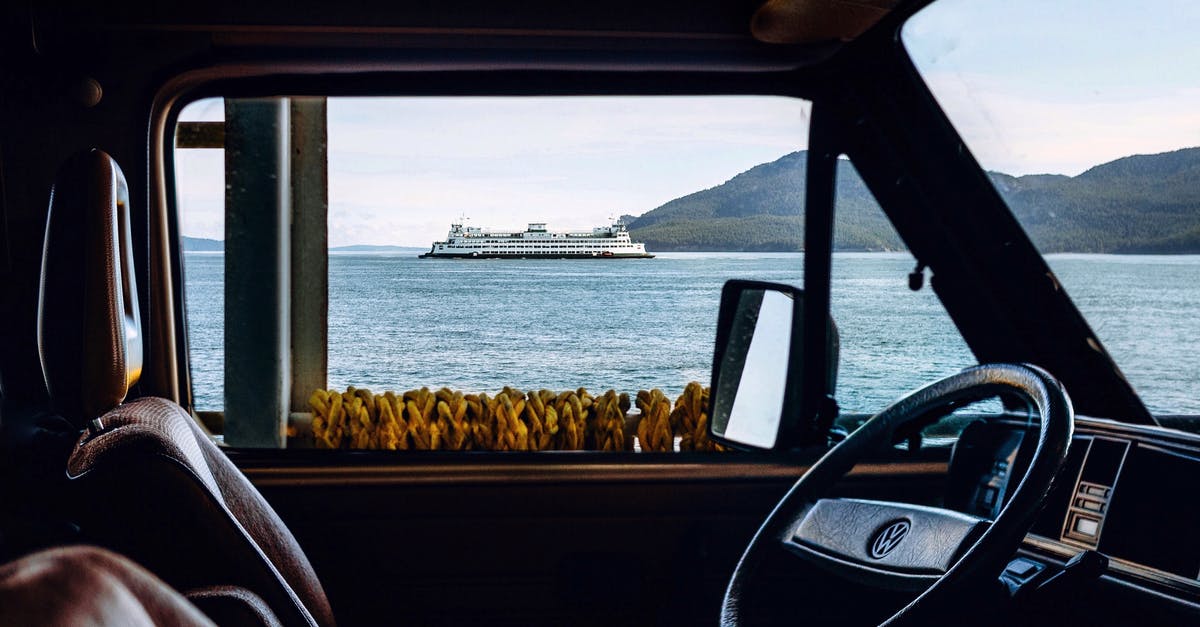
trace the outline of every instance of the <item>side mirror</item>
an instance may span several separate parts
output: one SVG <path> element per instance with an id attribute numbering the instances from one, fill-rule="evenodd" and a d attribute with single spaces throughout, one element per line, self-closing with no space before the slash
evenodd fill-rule
<path id="1" fill-rule="evenodd" d="M 804 306 L 803 291 L 788 285 L 750 281 L 732 280 L 726 283 L 722 292 L 712 373 L 710 434 L 717 441 L 738 448 L 765 449 L 788 448 L 796 443 L 803 426 L 802 419 L 815 420 L 816 416 L 802 416 L 803 328 Z M 836 328 L 830 319 L 828 338 L 828 361 L 825 369 L 826 395 L 832 395 L 835 383 L 838 354 L 838 337 Z"/>

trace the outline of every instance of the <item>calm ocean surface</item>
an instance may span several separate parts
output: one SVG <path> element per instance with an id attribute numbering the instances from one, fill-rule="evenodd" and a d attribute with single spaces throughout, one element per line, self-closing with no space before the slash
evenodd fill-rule
<path id="1" fill-rule="evenodd" d="M 628 391 L 658 387 L 675 396 L 689 380 L 708 382 L 720 289 L 726 278 L 742 278 L 801 284 L 802 254 L 739 253 L 668 253 L 651 260 L 417 260 L 414 253 L 330 255 L 329 388 L 354 386 L 399 391 L 423 386 L 494 392 L 503 387 Z M 1200 414 L 1200 256 L 1050 255 L 1050 265 L 1153 412 Z M 846 412 L 874 412 L 912 389 L 974 363 L 971 354 L 931 290 L 909 291 L 906 277 L 913 264 L 908 254 L 838 253 L 834 262 L 833 313 L 841 333 L 842 347 L 837 396 Z M 185 261 L 193 385 L 198 410 L 223 407 L 223 255 L 187 252 Z"/>

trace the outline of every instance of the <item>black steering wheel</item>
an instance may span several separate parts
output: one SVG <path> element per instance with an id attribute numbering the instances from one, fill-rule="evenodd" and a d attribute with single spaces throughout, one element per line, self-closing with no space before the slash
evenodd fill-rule
<path id="1" fill-rule="evenodd" d="M 933 624 L 937 609 L 961 585 L 985 574 L 999 575 L 999 570 L 1013 555 L 1032 524 L 1064 462 L 1073 431 L 1073 407 L 1061 384 L 1044 370 L 1030 365 L 992 364 L 973 367 L 911 393 L 867 421 L 826 454 L 802 476 L 775 507 L 750 542 L 735 569 L 723 598 L 721 626 L 741 626 L 748 592 L 753 589 L 756 572 L 772 552 L 787 552 L 803 561 L 876 588 L 919 591 L 914 599 L 882 624 Z M 1035 449 L 1026 472 L 995 519 L 990 521 L 950 510 L 900 503 L 826 497 L 833 487 L 863 456 L 891 445 L 897 429 L 940 410 L 991 397 L 999 393 L 1017 395 L 1036 407 L 1040 416 Z"/>

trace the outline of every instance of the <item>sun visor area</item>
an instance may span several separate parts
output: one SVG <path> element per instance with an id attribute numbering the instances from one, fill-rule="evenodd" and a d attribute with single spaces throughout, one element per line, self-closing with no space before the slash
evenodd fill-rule
<path id="1" fill-rule="evenodd" d="M 897 5 L 896 0 L 769 0 L 756 11 L 751 21 L 751 31 L 755 39 L 766 43 L 783 44 L 808 44 L 832 41 L 849 41 L 856 38 L 878 22 Z"/>

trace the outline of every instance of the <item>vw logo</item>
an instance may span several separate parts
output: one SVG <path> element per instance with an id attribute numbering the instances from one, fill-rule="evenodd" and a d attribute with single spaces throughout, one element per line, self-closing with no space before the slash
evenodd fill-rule
<path id="1" fill-rule="evenodd" d="M 870 556 L 875 559 L 882 559 L 892 552 L 908 534 L 911 528 L 910 522 L 904 519 L 900 519 L 887 524 L 877 532 L 872 541 L 869 550 Z"/>

